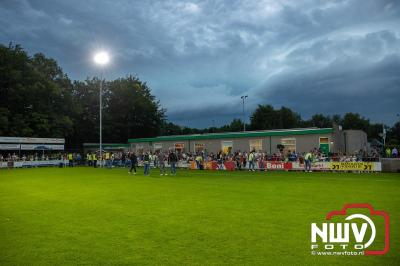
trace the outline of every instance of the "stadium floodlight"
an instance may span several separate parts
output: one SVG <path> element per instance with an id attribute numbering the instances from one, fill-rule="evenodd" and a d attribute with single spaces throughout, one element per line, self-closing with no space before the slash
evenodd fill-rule
<path id="1" fill-rule="evenodd" d="M 246 131 L 245 114 L 244 107 L 245 103 L 245 99 L 249 98 L 248 97 L 248 95 L 243 95 L 245 96 L 241 96 L 241 97 L 243 104 L 243 129 L 244 133 Z"/>
<path id="2" fill-rule="evenodd" d="M 97 53 L 96 53 L 94 57 L 94 62 L 99 65 L 103 65 L 101 66 L 108 64 L 109 60 L 109 56 L 107 52 L 102 51 Z"/>
<path id="3" fill-rule="evenodd" d="M 104 66 L 108 64 L 110 60 L 108 53 L 103 51 L 99 51 L 101 52 L 96 53 L 94 57 L 94 61 L 97 65 L 101 66 L 100 86 L 99 99 L 99 148 L 100 166 L 101 168 L 103 163 L 102 156 L 102 94 L 103 88 L 102 90 L 103 84 L 103 70 Z"/>

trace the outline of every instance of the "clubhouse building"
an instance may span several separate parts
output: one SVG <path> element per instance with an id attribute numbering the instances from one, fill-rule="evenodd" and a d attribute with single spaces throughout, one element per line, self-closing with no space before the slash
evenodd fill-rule
<path id="1" fill-rule="evenodd" d="M 149 138 L 137 138 L 128 140 L 130 150 L 139 153 L 146 151 L 164 151 L 173 150 L 192 153 L 203 151 L 217 153 L 222 150 L 225 153 L 232 153 L 236 151 L 248 151 L 252 150 L 261 151 L 270 154 L 277 153 L 280 148 L 286 151 L 295 151 L 299 153 L 307 152 L 315 148 L 318 148 L 325 152 L 352 154 L 361 150 L 367 150 L 367 137 L 366 133 L 360 130 L 341 130 L 340 126 L 335 125 L 331 128 L 304 128 L 239 132 L 184 135 L 164 136 Z"/>

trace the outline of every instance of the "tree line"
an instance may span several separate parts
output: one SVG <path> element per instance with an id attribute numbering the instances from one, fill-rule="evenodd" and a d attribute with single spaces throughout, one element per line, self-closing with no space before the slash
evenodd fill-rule
<path id="1" fill-rule="evenodd" d="M 96 77 L 87 79 L 83 81 L 72 81 L 62 70 L 56 61 L 40 53 L 29 56 L 20 45 L 11 45 L 6 46 L 0 44 L 0 136 L 49 137 L 56 137 L 65 138 L 67 147 L 77 149 L 85 142 L 98 142 L 99 136 L 99 91 L 100 79 Z M 118 143 L 125 143 L 128 138 L 145 137 L 152 137 L 160 135 L 173 135 L 201 133 L 234 132 L 243 131 L 243 122 L 239 119 L 233 119 L 230 124 L 219 127 L 212 127 L 200 129 L 179 126 L 167 120 L 166 111 L 152 93 L 148 85 L 131 74 L 126 77 L 103 82 L 103 142 Z M 343 117 L 339 115 L 327 116 L 317 113 L 307 120 L 302 119 L 299 114 L 286 107 L 275 109 L 270 105 L 258 105 L 250 118 L 250 123 L 246 125 L 246 129 L 253 130 L 283 129 L 301 127 L 331 127 L 334 122 L 340 125 L 345 129 L 360 129 L 365 131 L 369 137 L 379 139 L 383 126 L 388 128 L 388 142 L 393 145 L 400 144 L 400 121 L 390 128 L 382 124 L 372 123 L 367 119 L 356 113 L 346 113 Z"/>
<path id="2" fill-rule="evenodd" d="M 334 124 L 341 125 L 344 130 L 349 129 L 357 129 L 365 131 L 367 133 L 369 140 L 377 139 L 378 141 L 382 141 L 382 134 L 384 126 L 387 132 L 386 140 L 388 145 L 396 145 L 400 144 L 400 121 L 389 127 L 382 123 L 371 123 L 370 120 L 357 113 L 347 113 L 342 116 L 337 114 L 331 116 L 318 113 L 313 115 L 310 119 L 303 120 L 300 115 L 289 108 L 283 107 L 276 109 L 270 105 L 258 105 L 254 112 L 250 115 L 250 123 L 246 125 L 246 130 L 261 130 L 284 129 L 310 127 L 329 128 Z M 236 132 L 243 131 L 244 126 L 241 119 L 233 119 L 231 123 L 220 127 L 211 127 L 203 129 L 194 129 L 178 126 L 171 123 L 166 124 L 168 130 L 164 133 L 168 135 L 211 133 L 230 132 Z"/>

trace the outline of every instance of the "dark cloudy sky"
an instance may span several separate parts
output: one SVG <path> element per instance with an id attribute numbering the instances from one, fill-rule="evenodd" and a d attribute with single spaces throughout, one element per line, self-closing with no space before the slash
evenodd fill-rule
<path id="1" fill-rule="evenodd" d="M 298 112 L 305 118 L 317 112 L 328 114 L 358 112 L 376 122 L 394 123 L 400 110 L 400 0 L 361 0 L 313 1 L 309 0 L 195 1 L 167 0 L 163 1 L 109 0 L 0 0 L 0 42 L 7 45 L 10 41 L 19 43 L 30 53 L 41 52 L 56 59 L 71 79 L 82 79 L 99 73 L 92 61 L 93 51 L 105 48 L 113 57 L 107 71 L 108 80 L 133 73 L 149 84 L 156 96 L 167 110 L 168 119 L 179 124 L 200 127 L 210 126 L 213 119 L 218 126 L 241 116 L 241 95 L 249 95 L 245 111 L 249 115 L 258 104 L 271 104 L 276 107 L 287 106 Z"/>

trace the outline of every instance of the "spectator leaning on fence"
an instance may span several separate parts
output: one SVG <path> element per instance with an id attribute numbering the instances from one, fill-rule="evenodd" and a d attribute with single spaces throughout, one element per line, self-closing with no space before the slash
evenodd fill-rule
<path id="1" fill-rule="evenodd" d="M 398 156 L 398 151 L 396 147 L 395 146 L 392 150 L 392 158 L 397 158 Z"/>
<path id="2" fill-rule="evenodd" d="M 391 150 L 388 146 L 386 149 L 386 157 L 389 158 L 391 157 Z"/>

